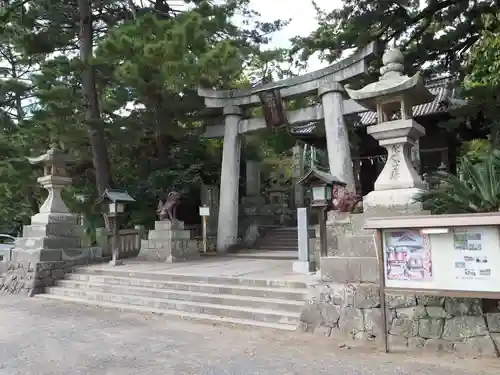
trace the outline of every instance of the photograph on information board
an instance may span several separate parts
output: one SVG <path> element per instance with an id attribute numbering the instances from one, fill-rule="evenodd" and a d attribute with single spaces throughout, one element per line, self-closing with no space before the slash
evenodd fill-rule
<path id="1" fill-rule="evenodd" d="M 415 281 L 428 281 L 432 279 L 431 247 L 428 235 L 420 233 L 418 230 L 399 230 L 395 231 L 385 231 L 384 235 L 385 239 L 385 248 L 386 280 Z"/>
<path id="2" fill-rule="evenodd" d="M 455 264 L 454 262 L 455 275 L 457 279 L 465 279 L 470 280 L 479 279 L 489 279 L 491 276 L 491 269 L 488 257 L 485 251 L 482 243 L 483 239 L 482 233 L 476 230 L 470 231 L 465 228 L 456 228 L 454 231 L 454 236 Z"/>

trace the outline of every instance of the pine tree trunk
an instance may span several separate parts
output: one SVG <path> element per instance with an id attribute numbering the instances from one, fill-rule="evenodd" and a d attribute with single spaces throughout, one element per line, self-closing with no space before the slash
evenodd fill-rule
<path id="1" fill-rule="evenodd" d="M 101 118 L 97 92 L 96 88 L 95 69 L 90 60 L 93 54 L 93 30 L 91 8 L 91 0 L 78 0 L 78 6 L 80 14 L 80 33 L 79 37 L 80 49 L 80 57 L 84 66 L 82 74 L 82 85 L 88 130 L 88 133 L 92 151 L 93 165 L 95 170 L 96 184 L 99 195 L 102 195 L 105 189 L 109 187 L 111 180 L 110 167 L 104 130 Z"/>

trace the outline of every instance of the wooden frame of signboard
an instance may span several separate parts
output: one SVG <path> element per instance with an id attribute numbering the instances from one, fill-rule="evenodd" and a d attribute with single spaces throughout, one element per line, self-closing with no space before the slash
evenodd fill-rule
<path id="1" fill-rule="evenodd" d="M 386 264 L 384 235 L 385 231 L 427 231 L 429 236 L 433 235 L 448 234 L 456 228 L 487 228 L 496 227 L 496 233 L 500 225 L 500 213 L 486 213 L 480 214 L 438 215 L 412 216 L 380 217 L 367 220 L 363 229 L 377 230 L 374 239 L 377 252 L 380 293 L 380 303 L 382 314 L 384 352 L 388 353 L 388 330 L 386 304 L 386 294 L 408 294 L 447 297 L 493 299 L 500 299 L 500 286 L 497 291 L 477 290 L 444 289 L 419 285 L 412 287 L 401 287 L 387 286 L 386 273 Z M 500 242 L 498 248 L 497 256 L 500 257 Z M 436 270 L 432 268 L 432 275 Z M 500 239 L 499 234 L 496 239 Z"/>

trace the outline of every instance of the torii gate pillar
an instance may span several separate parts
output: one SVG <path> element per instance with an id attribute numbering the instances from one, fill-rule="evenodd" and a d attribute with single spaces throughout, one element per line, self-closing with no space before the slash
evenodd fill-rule
<path id="1" fill-rule="evenodd" d="M 236 106 L 231 106 L 223 108 L 224 120 L 225 124 L 224 129 L 224 136 L 221 175 L 219 211 L 217 237 L 217 251 L 225 252 L 232 245 L 237 243 L 238 233 L 238 218 L 239 198 L 238 194 L 239 186 L 241 147 L 241 139 L 238 133 L 238 128 L 242 113 L 240 108 Z"/>
<path id="2" fill-rule="evenodd" d="M 198 94 L 204 98 L 207 108 L 218 108 L 223 110 L 224 124 L 207 127 L 204 136 L 208 138 L 224 138 L 221 178 L 217 246 L 217 251 L 224 252 L 233 244 L 237 244 L 238 228 L 238 198 L 240 154 L 241 150 L 240 138 L 242 134 L 269 127 L 264 117 L 257 117 L 242 119 L 242 109 L 261 105 L 259 93 L 279 90 L 280 98 L 287 99 L 317 95 L 321 97 L 322 104 L 286 112 L 286 123 L 292 125 L 324 120 L 331 173 L 346 182 L 350 188 L 354 190 L 354 182 L 349 142 L 344 122 L 344 115 L 366 111 L 366 108 L 352 100 L 344 99 L 342 83 L 356 76 L 364 75 L 368 70 L 367 59 L 375 54 L 375 43 L 372 43 L 344 60 L 320 70 L 274 83 L 264 84 L 248 90 L 219 90 L 198 88 Z"/>

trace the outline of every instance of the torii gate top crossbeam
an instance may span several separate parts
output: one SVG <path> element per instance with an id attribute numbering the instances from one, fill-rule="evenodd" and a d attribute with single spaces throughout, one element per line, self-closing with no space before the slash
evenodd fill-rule
<path id="1" fill-rule="evenodd" d="M 342 82 L 348 79 L 365 73 L 367 69 L 367 58 L 375 54 L 376 50 L 376 43 L 372 42 L 361 50 L 349 57 L 327 67 L 307 74 L 283 80 L 278 82 L 260 85 L 248 90 L 235 89 L 231 90 L 219 90 L 199 88 L 197 93 L 205 99 L 205 105 L 209 108 L 221 108 L 229 106 L 248 106 L 260 104 L 259 92 L 280 88 L 281 97 L 290 99 L 295 97 L 307 95 L 317 92 L 319 86 L 325 85 L 332 82 Z"/>

